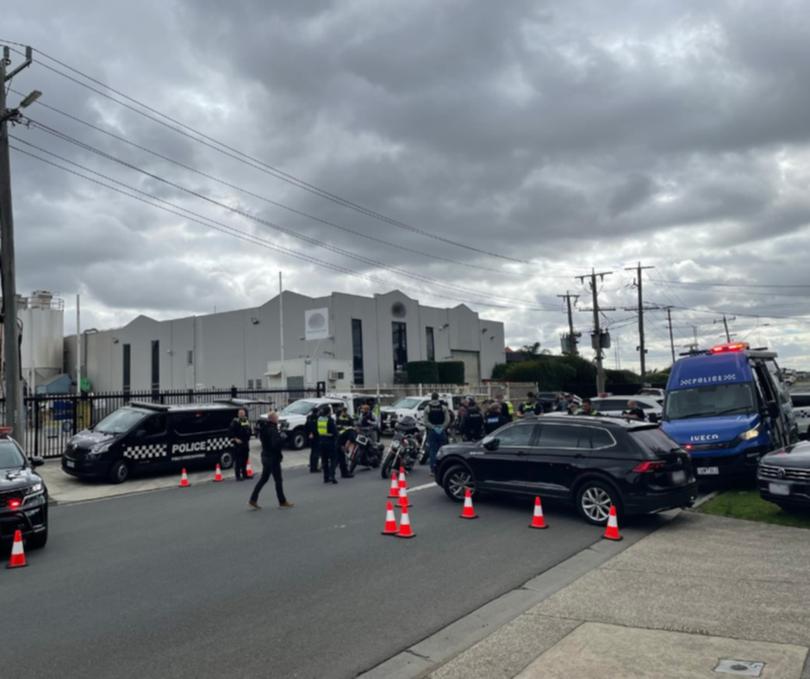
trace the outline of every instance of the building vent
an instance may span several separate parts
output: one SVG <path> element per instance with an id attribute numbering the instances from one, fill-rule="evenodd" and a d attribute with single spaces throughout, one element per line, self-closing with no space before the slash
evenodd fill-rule
<path id="1" fill-rule="evenodd" d="M 407 310 L 404 304 L 398 301 L 393 304 L 391 308 L 391 313 L 393 317 L 398 318 L 403 318 L 407 315 Z"/>

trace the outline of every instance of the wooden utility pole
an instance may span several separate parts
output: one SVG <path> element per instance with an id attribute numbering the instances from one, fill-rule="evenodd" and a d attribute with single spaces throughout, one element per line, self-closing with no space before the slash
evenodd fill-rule
<path id="1" fill-rule="evenodd" d="M 642 266 L 640 262 L 634 268 L 625 268 L 626 271 L 636 271 L 636 279 L 635 283 L 638 293 L 638 312 L 639 344 L 638 349 L 640 356 L 640 375 L 643 381 L 646 371 L 646 353 L 644 323 L 643 288 L 642 272 L 645 270 L 655 268 L 651 266 Z"/>
<path id="2" fill-rule="evenodd" d="M 567 314 L 569 329 L 569 355 L 578 356 L 577 341 L 574 330 L 572 311 L 572 299 L 574 303 L 579 299 L 579 295 L 572 295 L 567 291 L 565 295 L 556 295 L 558 297 L 566 300 L 567 306 Z"/>
<path id="3" fill-rule="evenodd" d="M 583 283 L 588 279 L 591 292 L 593 305 L 592 309 L 581 309 L 581 311 L 593 311 L 594 324 L 593 337 L 593 345 L 596 355 L 597 376 L 596 381 L 596 388 L 597 394 L 604 393 L 605 389 L 605 376 L 603 364 L 603 344 L 599 317 L 600 311 L 613 310 L 612 308 L 599 308 L 598 297 L 597 276 L 600 281 L 604 281 L 605 276 L 612 275 L 613 271 L 596 272 L 592 269 L 592 273 L 575 277 Z"/>

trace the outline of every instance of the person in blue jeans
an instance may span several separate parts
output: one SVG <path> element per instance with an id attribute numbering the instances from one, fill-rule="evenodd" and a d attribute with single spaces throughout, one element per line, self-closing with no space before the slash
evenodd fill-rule
<path id="1" fill-rule="evenodd" d="M 447 407 L 439 399 L 439 394 L 435 392 L 431 394 L 431 399 L 423 410 L 423 421 L 426 430 L 427 442 L 431 475 L 435 475 L 436 467 L 436 458 L 439 448 L 447 442 L 446 431 L 451 421 L 450 413 Z"/>

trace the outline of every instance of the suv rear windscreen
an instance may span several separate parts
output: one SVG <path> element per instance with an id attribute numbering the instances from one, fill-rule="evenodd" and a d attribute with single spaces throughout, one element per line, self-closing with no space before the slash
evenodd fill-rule
<path id="1" fill-rule="evenodd" d="M 665 455 L 678 448 L 678 444 L 671 439 L 659 428 L 651 428 L 647 429 L 632 430 L 629 432 L 632 439 L 637 443 L 648 453 L 658 456 Z"/>

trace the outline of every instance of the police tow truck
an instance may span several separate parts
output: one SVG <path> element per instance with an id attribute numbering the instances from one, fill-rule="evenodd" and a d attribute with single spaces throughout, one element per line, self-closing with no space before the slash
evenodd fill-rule
<path id="1" fill-rule="evenodd" d="M 714 346 L 706 351 L 698 351 L 687 354 L 673 365 L 667 385 L 662 428 L 667 435 L 690 453 L 697 476 L 705 480 L 720 477 L 753 476 L 762 455 L 797 440 L 798 434 L 788 391 L 782 380 L 775 353 L 762 348 L 752 349 L 743 341 Z"/>

